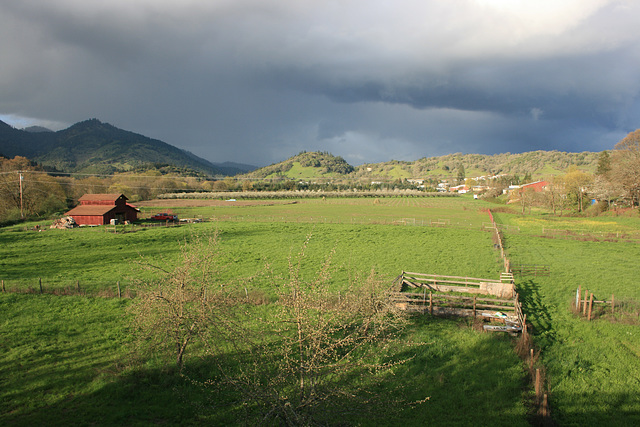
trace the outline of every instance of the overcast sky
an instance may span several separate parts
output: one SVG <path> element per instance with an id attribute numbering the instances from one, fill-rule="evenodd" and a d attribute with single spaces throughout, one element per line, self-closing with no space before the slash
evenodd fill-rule
<path id="1" fill-rule="evenodd" d="M 17 127 L 39 124 L 57 130 L 90 118 L 164 141 L 215 162 L 236 161 L 260 166 L 281 161 L 301 151 L 328 151 L 354 164 L 392 160 L 410 160 L 458 152 L 487 154 L 536 150 L 595 151 L 609 149 L 630 131 L 640 128 L 640 5 L 638 0 L 197 0 L 1 0 L 0 5 L 0 119 Z"/>

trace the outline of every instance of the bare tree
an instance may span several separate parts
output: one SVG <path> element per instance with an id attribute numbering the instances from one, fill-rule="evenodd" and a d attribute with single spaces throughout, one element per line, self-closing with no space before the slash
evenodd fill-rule
<path id="1" fill-rule="evenodd" d="M 564 182 L 563 177 L 559 176 L 555 176 L 547 187 L 543 194 L 544 199 L 547 206 L 552 209 L 553 214 L 556 215 L 559 208 L 562 216 L 562 211 L 563 210 L 566 198 L 564 186 Z"/>
<path id="2" fill-rule="evenodd" d="M 181 243 L 179 260 L 174 265 L 170 262 L 149 262 L 143 259 L 139 265 L 155 273 L 153 278 L 141 281 L 137 291 L 137 297 L 130 308 L 142 350 L 160 351 L 156 354 L 172 354 L 177 365 L 181 368 L 189 347 L 198 343 L 204 346 L 212 346 L 221 341 L 220 337 L 225 337 L 233 330 L 233 320 L 232 309 L 235 302 L 219 278 L 220 267 L 218 247 L 218 232 L 205 236 L 194 236 L 191 241 Z"/>
<path id="3" fill-rule="evenodd" d="M 240 375 L 227 378 L 242 394 L 246 407 L 257 412 L 264 423 L 278 422 L 287 425 L 301 425 L 337 422 L 342 414 L 360 411 L 377 406 L 367 404 L 379 398 L 380 407 L 390 408 L 381 401 L 391 402 L 394 398 L 384 397 L 368 391 L 402 360 L 384 359 L 385 345 L 397 338 L 406 322 L 405 317 L 389 301 L 383 287 L 373 272 L 343 293 L 329 293 L 331 266 L 330 256 L 313 279 L 305 280 L 301 274 L 301 266 L 305 257 L 303 248 L 297 259 L 290 260 L 289 277 L 279 289 L 279 301 L 273 318 L 263 324 L 262 341 L 250 351 L 252 363 L 244 366 Z"/>
<path id="4" fill-rule="evenodd" d="M 610 179 L 614 182 L 622 186 L 632 206 L 640 205 L 640 129 L 628 134 L 628 135 L 615 145 L 614 149 L 611 155 L 611 164 Z"/>
<path id="5" fill-rule="evenodd" d="M 387 288 L 372 271 L 368 276 L 353 278 L 350 286 L 340 292 L 331 292 L 332 255 L 328 256 L 320 268 L 309 278 L 302 274 L 308 238 L 297 257 L 290 257 L 288 276 L 283 279 L 270 272 L 268 278 L 278 290 L 279 299 L 277 303 L 251 309 L 219 280 L 218 235 L 199 237 L 183 244 L 178 262 L 169 266 L 158 263 L 141 263 L 147 268 L 158 273 L 157 277 L 144 281 L 131 308 L 143 350 L 171 356 L 181 371 L 188 350 L 198 346 L 211 376 L 204 378 L 198 372 L 186 374 L 191 383 L 200 385 L 213 396 L 219 392 L 226 400 L 230 394 L 240 397 L 238 403 L 246 410 L 247 422 L 276 423 L 287 425 L 321 424 L 343 422 L 340 416 L 378 409 L 391 410 L 398 398 L 380 395 L 376 390 L 389 372 L 405 361 L 391 353 L 390 346 L 402 331 L 407 319 L 389 300 L 386 293 Z"/>

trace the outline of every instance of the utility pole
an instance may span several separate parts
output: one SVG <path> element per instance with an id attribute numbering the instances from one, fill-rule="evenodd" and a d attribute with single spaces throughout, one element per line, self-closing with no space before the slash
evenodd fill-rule
<path id="1" fill-rule="evenodd" d="M 23 180 L 23 176 L 21 172 L 19 172 L 19 181 L 20 201 L 20 205 L 21 219 L 24 219 L 23 206 L 23 189 L 22 184 Z"/>

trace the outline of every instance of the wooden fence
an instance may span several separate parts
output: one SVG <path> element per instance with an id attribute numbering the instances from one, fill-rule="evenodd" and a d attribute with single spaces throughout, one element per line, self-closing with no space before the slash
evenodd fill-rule
<path id="1" fill-rule="evenodd" d="M 403 272 L 393 280 L 389 293 L 390 300 L 400 308 L 407 311 L 439 315 L 469 317 L 483 317 L 489 320 L 498 321 L 499 325 L 484 325 L 484 330 L 516 333 L 521 331 L 526 321 L 526 317 L 522 312 L 522 306 L 513 287 L 513 277 L 509 274 L 503 274 L 499 280 L 457 276 L 450 276 L 407 272 Z M 455 295 L 451 293 L 468 294 L 472 295 Z"/>
<path id="2" fill-rule="evenodd" d="M 548 265 L 536 264 L 511 264 L 510 269 L 512 274 L 520 276 L 543 276 L 548 277 L 550 274 L 550 268 Z"/>
<path id="3" fill-rule="evenodd" d="M 605 300 L 599 300 L 595 298 L 593 293 L 586 289 L 584 291 L 584 297 L 582 299 L 581 284 L 576 291 L 574 306 L 575 312 L 591 321 L 594 315 L 594 306 L 598 304 L 606 306 L 610 306 L 611 313 L 613 314 L 615 310 L 615 298 L 614 294 L 611 295 L 611 299 L 609 301 Z"/>
<path id="4" fill-rule="evenodd" d="M 515 294 L 512 275 L 501 276 L 500 280 L 458 276 L 452 276 L 407 272 L 403 271 L 394 282 L 397 291 L 401 291 L 404 287 L 413 288 L 425 288 L 432 291 L 441 292 L 458 292 L 476 294 L 492 295 L 502 298 L 513 298 Z"/>
<path id="5" fill-rule="evenodd" d="M 0 280 L 0 290 L 4 293 L 10 292 L 14 293 L 68 295 L 90 296 L 105 297 L 130 298 L 135 297 L 135 291 L 122 286 L 120 280 L 110 284 L 102 284 L 97 288 L 93 285 L 90 290 L 82 286 L 79 280 L 62 284 L 54 282 L 48 282 L 40 278 L 29 281 L 24 280 L 14 281 Z"/>
<path id="6" fill-rule="evenodd" d="M 531 338 L 528 331 L 526 314 L 522 313 L 522 305 L 516 292 L 514 305 L 516 314 L 522 328 L 518 345 L 516 347 L 516 351 L 522 359 L 528 362 L 529 370 L 535 393 L 535 400 L 534 402 L 538 409 L 534 421 L 534 425 L 553 425 L 549 406 L 548 395 L 544 390 L 545 378 L 545 368 L 539 364 L 540 352 L 536 356 Z M 496 223 L 491 210 L 488 211 L 491 222 L 494 235 L 494 245 L 500 249 L 502 261 L 504 262 L 505 273 L 510 273 L 513 279 L 513 273 L 517 273 L 512 266 L 505 252 L 502 233 L 504 231 L 513 232 L 514 230 Z M 541 273 L 546 269 L 542 268 Z M 548 268 L 545 273 L 549 273 Z"/>

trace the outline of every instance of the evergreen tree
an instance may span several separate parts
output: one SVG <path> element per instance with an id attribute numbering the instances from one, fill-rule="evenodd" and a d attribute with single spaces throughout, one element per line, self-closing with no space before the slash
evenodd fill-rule
<path id="1" fill-rule="evenodd" d="M 460 163 L 457 169 L 458 169 L 457 177 L 458 183 L 464 183 L 466 174 L 465 175 L 465 170 L 463 165 L 464 164 Z"/>
<path id="2" fill-rule="evenodd" d="M 607 174 L 611 169 L 611 161 L 609 153 L 607 150 L 601 152 L 598 158 L 598 163 L 596 171 L 596 175 L 600 175 L 603 176 Z"/>

